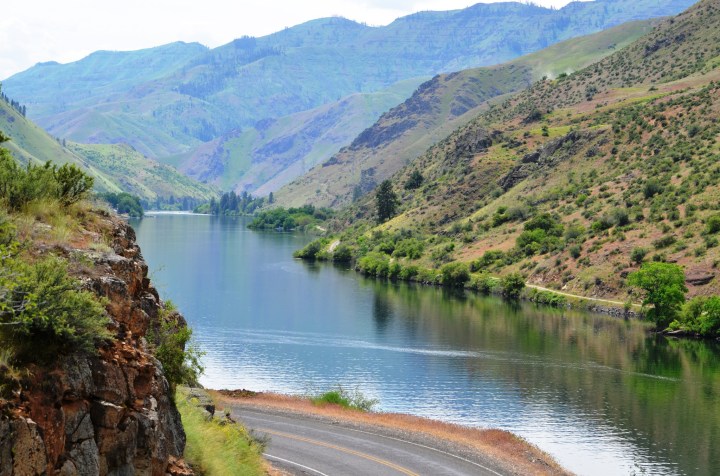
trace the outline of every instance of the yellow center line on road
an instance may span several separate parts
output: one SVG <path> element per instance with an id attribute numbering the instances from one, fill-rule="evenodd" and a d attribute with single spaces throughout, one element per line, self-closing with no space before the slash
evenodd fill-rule
<path id="1" fill-rule="evenodd" d="M 388 467 L 408 476 L 419 476 L 418 474 L 408 469 L 383 459 L 364 453 L 347 448 L 312 439 L 278 431 L 261 428 L 256 428 L 255 430 L 278 436 L 332 449 L 366 459 Z"/>

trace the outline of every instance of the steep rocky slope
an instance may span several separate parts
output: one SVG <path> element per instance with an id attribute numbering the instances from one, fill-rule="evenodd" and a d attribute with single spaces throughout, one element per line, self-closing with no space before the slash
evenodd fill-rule
<path id="1" fill-rule="evenodd" d="M 134 231 L 123 221 L 106 214 L 90 220 L 92 224 L 76 239 L 66 245 L 44 243 L 48 228 L 39 223 L 32 229 L 36 244 L 32 252 L 39 257 L 51 251 L 70 260 L 72 273 L 83 281 L 86 288 L 105 298 L 114 338 L 102 347 L 97 355 L 77 355 L 59 358 L 49 366 L 31 366 L 16 400 L 0 402 L 0 476 L 47 474 L 78 475 L 114 474 L 138 474 L 157 475 L 190 473 L 181 459 L 185 443 L 184 431 L 161 366 L 149 351 L 146 337 L 153 326 L 157 326 L 163 303 L 147 276 L 148 268 L 135 241 Z M 90 244 L 107 240 L 109 248 L 103 251 L 92 251 Z"/>

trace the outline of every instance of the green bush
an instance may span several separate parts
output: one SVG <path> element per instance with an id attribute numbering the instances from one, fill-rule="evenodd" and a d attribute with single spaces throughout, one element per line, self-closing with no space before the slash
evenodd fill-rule
<path id="1" fill-rule="evenodd" d="M 294 252 L 293 255 L 296 258 L 307 260 L 316 260 L 321 251 L 327 246 L 327 239 L 318 239 L 311 242 L 301 249 Z"/>
<path id="2" fill-rule="evenodd" d="M 521 294 L 526 285 L 524 276 L 518 273 L 512 273 L 505 276 L 501 279 L 500 285 L 503 297 L 509 300 L 517 300 Z"/>
<path id="3" fill-rule="evenodd" d="M 694 298 L 686 303 L 683 307 L 678 319 L 671 324 L 670 328 L 677 328 L 696 333 L 704 337 L 720 337 L 720 296 L 707 297 L 701 296 Z"/>
<path id="4" fill-rule="evenodd" d="M 424 252 L 424 243 L 416 238 L 410 238 L 399 241 L 396 245 L 392 253 L 393 257 L 406 257 L 413 260 L 421 258 Z"/>
<path id="5" fill-rule="evenodd" d="M 353 258 L 352 251 L 350 247 L 344 244 L 340 244 L 334 249 L 332 256 L 332 260 L 336 262 L 341 262 L 346 263 L 351 262 Z"/>
<path id="6" fill-rule="evenodd" d="M 173 389 L 176 385 L 185 384 L 196 387 L 199 376 L 204 371 L 200 361 L 203 354 L 191 341 L 192 337 L 192 329 L 187 326 L 183 319 L 174 309 L 169 301 L 159 316 L 159 322 L 148 334 L 148 339 L 154 350 L 154 355 L 162 364 L 165 376 Z"/>
<path id="7" fill-rule="evenodd" d="M 529 300 L 538 304 L 545 305 L 553 307 L 565 307 L 567 303 L 565 296 L 555 293 L 551 291 L 539 290 L 532 288 L 529 293 Z"/>
<path id="8" fill-rule="evenodd" d="M 720 232 L 720 215 L 712 215 L 707 219 L 706 224 L 706 229 L 708 234 L 714 234 Z"/>
<path id="9" fill-rule="evenodd" d="M 81 289 L 79 282 L 68 275 L 66 261 L 52 256 L 29 265 L 13 256 L 12 247 L 0 246 L 0 323 L 0 341 L 6 346 L 15 349 L 19 358 L 26 359 L 49 356 L 58 353 L 93 352 L 99 342 L 109 338 L 108 322 L 103 305 L 93 293 Z"/>
<path id="10" fill-rule="evenodd" d="M 442 278 L 441 278 L 443 286 L 452 287 L 463 287 L 470 279 L 470 274 L 468 265 L 464 263 L 456 262 L 454 263 L 449 263 L 443 266 L 440 271 Z"/>
<path id="11" fill-rule="evenodd" d="M 19 211 L 32 202 L 47 199 L 56 200 L 64 206 L 68 206 L 86 197 L 92 188 L 94 179 L 74 165 L 68 164 L 58 167 L 49 161 L 40 166 L 30 163 L 24 168 L 19 165 L 6 149 L 0 149 L 0 200 L 10 211 Z"/>
<path id="12" fill-rule="evenodd" d="M 481 274 L 472 277 L 470 281 L 469 288 L 477 291 L 483 294 L 487 295 L 493 292 L 497 288 L 500 283 L 498 279 L 485 274 Z"/>
<path id="13" fill-rule="evenodd" d="M 641 247 L 635 247 L 631 252 L 631 253 L 630 257 L 633 262 L 639 265 L 643 262 L 648 252 L 649 251 L 645 248 Z"/>

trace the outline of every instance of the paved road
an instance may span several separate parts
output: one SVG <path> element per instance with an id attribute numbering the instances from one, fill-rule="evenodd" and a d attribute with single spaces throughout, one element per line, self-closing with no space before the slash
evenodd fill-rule
<path id="1" fill-rule="evenodd" d="M 257 435 L 268 435 L 271 441 L 266 448 L 265 456 L 275 466 L 295 475 L 336 476 L 370 476 L 425 475 L 431 476 L 458 475 L 482 475 L 495 476 L 504 474 L 489 461 L 472 461 L 445 451 L 372 431 L 365 430 L 293 415 L 277 414 L 270 411 L 240 407 L 233 407 L 232 414 Z"/>

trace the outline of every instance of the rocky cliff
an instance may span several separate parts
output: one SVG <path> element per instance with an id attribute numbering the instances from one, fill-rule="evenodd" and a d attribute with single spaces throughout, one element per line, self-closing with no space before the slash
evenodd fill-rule
<path id="1" fill-rule="evenodd" d="M 0 476 L 53 474 L 64 475 L 159 475 L 189 473 L 182 459 L 185 442 L 185 434 L 161 365 L 150 352 L 145 336 L 160 319 L 162 304 L 158 294 L 148 278 L 148 268 L 136 243 L 134 230 L 123 221 L 111 216 L 102 216 L 101 221 L 105 240 L 111 248 L 102 252 L 72 247 L 57 247 L 51 250 L 37 249 L 38 254 L 50 252 L 63 255 L 70 261 L 72 271 L 88 288 L 104 298 L 114 338 L 103 346 L 96 355 L 77 355 L 60 358 L 51 365 L 30 367 L 15 401 L 0 409 Z"/>

